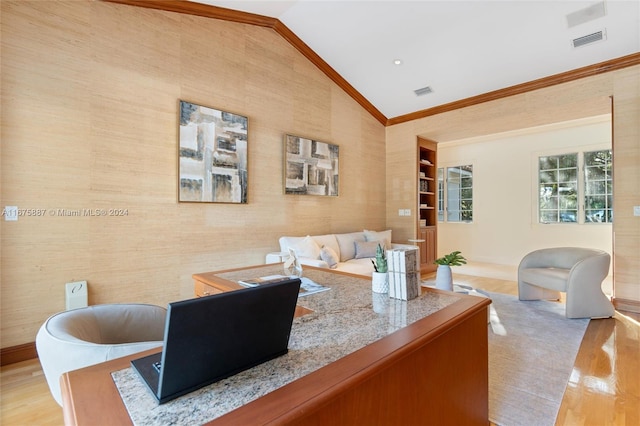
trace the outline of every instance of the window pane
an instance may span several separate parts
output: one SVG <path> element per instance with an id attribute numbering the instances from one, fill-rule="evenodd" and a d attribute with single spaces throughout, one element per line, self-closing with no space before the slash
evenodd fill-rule
<path id="1" fill-rule="evenodd" d="M 539 160 L 539 170 L 550 170 L 557 169 L 558 167 L 557 157 L 540 157 Z"/>
<path id="2" fill-rule="evenodd" d="M 577 182 L 577 168 L 572 168 L 574 169 L 562 169 L 558 171 L 558 181 L 561 182 Z"/>
<path id="3" fill-rule="evenodd" d="M 586 196 L 585 199 L 585 208 L 590 209 L 606 209 L 607 207 L 607 197 L 603 195 L 604 196 Z"/>
<path id="4" fill-rule="evenodd" d="M 558 167 L 561 168 L 573 168 L 577 167 L 577 154 L 568 154 L 564 155 L 558 156 Z"/>
<path id="5" fill-rule="evenodd" d="M 548 197 L 543 199 L 541 199 L 541 210 L 557 210 L 558 208 L 558 199 L 557 195 L 552 197 Z"/>
<path id="6" fill-rule="evenodd" d="M 447 197 L 446 201 L 447 221 L 454 222 L 467 222 L 472 221 L 473 215 L 472 207 L 473 191 L 473 165 L 460 166 L 447 168 L 446 173 L 446 189 Z"/>
<path id="7" fill-rule="evenodd" d="M 560 222 L 576 222 L 577 220 L 577 211 L 575 210 L 561 210 L 559 213 Z"/>
<path id="8" fill-rule="evenodd" d="M 568 182 L 566 183 L 559 183 L 558 188 L 558 194 L 566 196 L 570 195 L 577 196 L 577 182 Z"/>
<path id="9" fill-rule="evenodd" d="M 544 197 L 557 196 L 558 191 L 558 187 L 557 184 L 550 185 L 548 184 L 540 184 L 540 197 L 542 198 Z"/>
<path id="10" fill-rule="evenodd" d="M 437 182 L 438 190 L 437 194 L 438 204 L 437 217 L 438 215 L 438 221 L 444 221 L 444 168 L 438 168 L 437 173 Z"/>
<path id="11" fill-rule="evenodd" d="M 557 222 L 558 220 L 557 210 L 542 210 L 540 213 L 540 221 L 543 222 L 548 223 L 553 222 Z"/>
<path id="12" fill-rule="evenodd" d="M 604 223 L 608 222 L 611 215 L 610 210 L 604 209 L 600 209 L 596 210 L 592 209 L 585 209 L 585 222 L 596 223 Z"/>
<path id="13" fill-rule="evenodd" d="M 571 196 L 562 196 L 558 197 L 558 205 L 560 209 L 569 209 L 578 211 L 577 210 L 577 200 L 575 197 Z"/>
<path id="14" fill-rule="evenodd" d="M 584 219 L 585 223 L 611 223 L 613 215 L 612 212 L 612 196 L 613 192 L 612 173 L 612 150 L 601 150 L 584 153 L 584 186 L 585 190 L 584 197 Z"/>
<path id="15" fill-rule="evenodd" d="M 543 223 L 577 222 L 578 196 L 578 157 L 575 153 L 555 156 L 539 157 L 538 185 L 539 189 L 539 221 Z"/>
<path id="16" fill-rule="evenodd" d="M 606 179 L 606 169 L 602 167 L 585 167 L 586 178 L 590 180 L 591 179 L 597 179 L 602 180 Z"/>
<path id="17" fill-rule="evenodd" d="M 607 192 L 607 186 L 608 188 L 607 182 L 603 181 L 587 181 L 586 184 L 586 193 L 588 197 L 588 194 L 606 194 Z"/>
<path id="18" fill-rule="evenodd" d="M 550 183 L 554 183 L 558 181 L 558 174 L 557 170 L 553 170 L 555 171 L 541 171 L 540 174 L 540 182 Z"/>

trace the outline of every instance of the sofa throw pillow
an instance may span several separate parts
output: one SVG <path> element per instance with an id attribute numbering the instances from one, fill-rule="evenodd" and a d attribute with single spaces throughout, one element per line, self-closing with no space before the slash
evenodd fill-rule
<path id="1" fill-rule="evenodd" d="M 337 268 L 339 259 L 337 253 L 332 248 L 325 245 L 321 248 L 320 255 L 321 260 L 327 263 L 331 269 Z"/>
<path id="2" fill-rule="evenodd" d="M 356 252 L 355 257 L 356 259 L 367 258 L 372 258 L 376 257 L 376 253 L 377 247 L 379 243 L 378 241 L 364 242 L 356 241 L 355 244 Z"/>
<path id="3" fill-rule="evenodd" d="M 392 249 L 391 243 L 392 241 L 392 230 L 380 231 L 374 231 L 364 230 L 365 237 L 366 241 L 376 241 L 380 242 L 384 249 L 388 250 Z"/>
<path id="4" fill-rule="evenodd" d="M 314 259 L 320 259 L 320 248 L 311 236 L 306 236 L 303 240 L 296 244 L 293 248 L 295 252 L 298 257 L 304 257 Z"/>
<path id="5" fill-rule="evenodd" d="M 365 237 L 363 232 L 353 232 L 355 233 L 336 234 L 335 236 L 339 246 L 340 261 L 345 262 L 355 258 L 355 241 L 366 241 Z"/>

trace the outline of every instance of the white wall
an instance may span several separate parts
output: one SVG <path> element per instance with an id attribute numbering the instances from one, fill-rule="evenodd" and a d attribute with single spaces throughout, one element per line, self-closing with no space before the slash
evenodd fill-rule
<path id="1" fill-rule="evenodd" d="M 608 224 L 537 224 L 537 160 L 540 155 L 611 148 L 611 118 L 607 115 L 585 119 L 511 132 L 438 144 L 438 167 L 473 164 L 474 182 L 474 223 L 455 223 L 439 222 L 438 227 L 438 250 L 439 256 L 458 249 L 470 261 L 516 266 L 525 254 L 535 249 L 556 246 L 577 246 L 599 248 L 612 254 L 612 226 Z"/>

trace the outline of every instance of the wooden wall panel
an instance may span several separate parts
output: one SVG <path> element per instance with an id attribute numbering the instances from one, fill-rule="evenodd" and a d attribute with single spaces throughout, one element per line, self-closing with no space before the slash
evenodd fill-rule
<path id="1" fill-rule="evenodd" d="M 621 305 L 633 305 L 626 308 L 640 313 L 640 217 L 633 216 L 633 207 L 640 204 L 640 67 L 618 71 L 613 82 L 613 101 L 614 117 L 613 124 L 614 140 L 613 144 L 614 154 L 614 207 L 615 217 L 613 226 L 614 232 L 614 303 Z"/>
<path id="2" fill-rule="evenodd" d="M 64 309 L 64 283 L 74 280 L 89 280 L 89 303 L 136 302 L 162 304 L 193 296 L 192 273 L 262 263 L 266 253 L 279 250 L 277 237 L 385 228 L 385 127 L 272 29 L 169 12 L 94 1 L 46 1 L 1 1 L 1 105 L 2 111 L 1 204 L 56 211 L 43 217 L 22 217 L 16 222 L 1 221 L 1 348 L 32 342 L 39 326 L 50 315 Z M 179 98 L 249 117 L 249 204 L 177 203 L 177 112 Z M 340 145 L 340 197 L 287 196 L 283 195 L 283 133 L 292 133 Z M 62 216 L 57 209 L 71 210 L 125 208 L 128 215 L 115 217 Z"/>

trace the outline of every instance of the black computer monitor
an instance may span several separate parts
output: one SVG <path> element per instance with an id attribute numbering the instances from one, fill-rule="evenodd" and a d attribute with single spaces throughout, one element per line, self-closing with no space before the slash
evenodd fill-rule
<path id="1" fill-rule="evenodd" d="M 148 386 L 159 403 L 163 403 L 257 365 L 286 353 L 301 280 L 296 278 L 285 281 L 221 293 L 204 297 L 175 302 L 168 304 L 163 348 L 162 352 L 134 360 L 130 363 Z"/>

